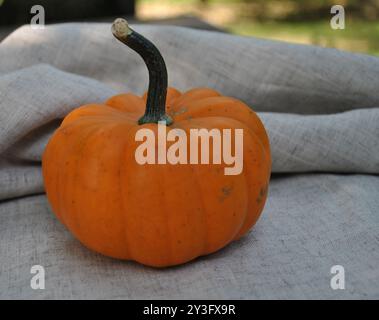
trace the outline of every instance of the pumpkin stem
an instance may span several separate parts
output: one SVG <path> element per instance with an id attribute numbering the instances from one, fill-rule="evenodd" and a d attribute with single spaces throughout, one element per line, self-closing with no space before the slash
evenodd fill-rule
<path id="1" fill-rule="evenodd" d="M 160 121 L 165 121 L 166 125 L 170 125 L 173 121 L 166 113 L 165 107 L 166 101 L 168 76 L 166 66 L 164 60 L 159 51 L 152 43 L 141 35 L 130 28 L 126 20 L 119 18 L 112 23 L 112 33 L 117 39 L 132 49 L 140 55 L 144 61 L 148 69 L 149 75 L 149 83 L 145 114 L 138 121 L 139 124 L 152 123 L 157 123 Z"/>

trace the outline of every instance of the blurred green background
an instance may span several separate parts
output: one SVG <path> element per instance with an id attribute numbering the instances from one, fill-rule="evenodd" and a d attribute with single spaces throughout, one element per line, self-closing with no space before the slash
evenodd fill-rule
<path id="1" fill-rule="evenodd" d="M 46 9 L 46 22 L 51 23 L 67 21 L 111 21 L 115 17 L 121 15 L 130 18 L 132 23 L 143 22 L 165 24 L 172 24 L 203 29 L 217 30 L 248 36 L 252 36 L 306 44 L 310 44 L 341 49 L 349 51 L 379 55 L 379 0 L 79 0 L 0 0 L 0 40 L 20 25 L 30 22 L 30 9 L 32 5 L 37 4 L 43 5 Z M 332 16 L 329 9 L 336 4 L 343 5 L 345 9 L 345 30 L 333 30 L 330 26 L 330 20 Z"/>
<path id="2" fill-rule="evenodd" d="M 298 43 L 311 44 L 342 49 L 355 52 L 360 52 L 379 55 L 379 0 L 269 0 L 137 0 L 136 14 L 139 19 L 164 18 L 190 14 L 198 17 L 214 25 L 236 34 L 282 40 Z M 336 4 L 343 5 L 345 9 L 345 30 L 333 30 L 330 26 L 330 20 L 332 16 L 329 9 Z"/>

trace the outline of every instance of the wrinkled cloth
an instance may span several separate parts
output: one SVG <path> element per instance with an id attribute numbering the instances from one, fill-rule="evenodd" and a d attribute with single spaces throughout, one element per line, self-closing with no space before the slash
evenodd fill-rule
<path id="1" fill-rule="evenodd" d="M 311 46 L 305 46 L 178 27 L 139 25 L 134 28 L 156 43 L 167 63 L 170 85 L 184 91 L 195 87 L 206 86 L 243 101 L 258 112 L 269 134 L 273 160 L 273 171 L 267 203 L 261 218 L 248 235 L 216 253 L 175 268 L 153 269 L 131 262 L 118 261 L 97 254 L 83 247 L 54 216 L 45 197 L 41 172 L 41 155 L 50 136 L 68 112 L 81 105 L 93 102 L 101 103 L 112 95 L 122 92 L 144 93 L 148 82 L 147 70 L 139 56 L 112 38 L 109 24 L 61 24 L 49 26 L 42 30 L 32 30 L 28 25 L 19 29 L 0 43 L 0 298 L 49 299 L 125 298 L 132 299 L 297 299 L 379 299 L 379 58 Z M 33 291 L 30 286 L 32 265 L 43 265 L 46 273 L 46 289 Z M 330 285 L 333 265 L 342 265 L 345 270 L 345 290 L 333 290 Z"/>

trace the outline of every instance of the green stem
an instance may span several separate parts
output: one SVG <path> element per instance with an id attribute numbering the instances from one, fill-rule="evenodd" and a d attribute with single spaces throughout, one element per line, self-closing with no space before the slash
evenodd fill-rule
<path id="1" fill-rule="evenodd" d="M 152 123 L 157 123 L 164 120 L 168 126 L 172 123 L 172 119 L 166 114 L 166 107 L 165 109 L 167 90 L 167 70 L 164 60 L 159 51 L 152 43 L 141 35 L 130 28 L 126 20 L 119 18 L 114 21 L 112 25 L 112 33 L 117 39 L 132 49 L 140 55 L 144 61 L 148 69 L 149 75 L 149 83 L 145 114 L 138 121 L 139 124 Z"/>

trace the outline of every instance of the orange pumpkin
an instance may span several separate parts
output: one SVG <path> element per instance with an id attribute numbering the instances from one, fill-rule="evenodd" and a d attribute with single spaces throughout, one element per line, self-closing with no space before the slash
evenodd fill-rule
<path id="1" fill-rule="evenodd" d="M 89 104 L 74 110 L 67 116 L 51 138 L 43 155 L 43 174 L 47 196 L 53 211 L 59 219 L 85 246 L 110 257 L 137 261 L 146 265 L 159 267 L 177 265 L 216 251 L 242 236 L 255 224 L 263 209 L 267 194 L 271 165 L 269 142 L 265 129 L 258 117 L 251 109 L 239 100 L 221 95 L 213 89 L 198 88 L 182 93 L 172 87 L 167 90 L 167 71 L 160 53 L 150 42 L 128 27 L 125 20 L 117 18 L 112 27 L 113 34 L 121 41 L 139 53 L 147 64 L 150 80 L 148 92 L 142 97 L 132 94 L 122 94 L 111 98 L 104 104 Z M 238 175 L 224 175 L 225 164 L 189 164 L 139 165 L 135 159 L 135 151 L 140 143 L 135 141 L 135 133 L 142 128 L 148 128 L 156 133 L 158 120 L 166 120 L 168 132 L 181 127 L 187 134 L 191 128 L 243 129 L 243 172 Z"/>

